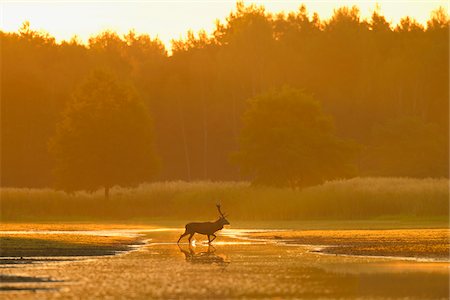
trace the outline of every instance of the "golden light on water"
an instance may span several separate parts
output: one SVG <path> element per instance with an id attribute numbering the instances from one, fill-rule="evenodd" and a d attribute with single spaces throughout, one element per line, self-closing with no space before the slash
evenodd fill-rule
<path id="1" fill-rule="evenodd" d="M 75 35 L 84 42 L 91 36 L 109 28 L 123 35 L 133 28 L 138 33 L 148 33 L 153 37 L 158 36 L 168 47 L 171 40 L 185 36 L 186 32 L 191 29 L 195 31 L 203 29 L 210 33 L 214 28 L 216 19 L 224 20 L 235 7 L 235 2 L 222 0 L 215 1 L 182 0 L 168 1 L 146 1 L 5 1 L 1 3 L 1 14 L 0 29 L 6 31 L 17 31 L 24 21 L 28 20 L 33 30 L 42 30 L 47 32 L 58 40 L 69 40 Z M 407 15 L 413 17 L 420 23 L 425 24 L 432 11 L 441 6 L 448 10 L 448 2 L 440 0 L 432 1 L 391 1 L 387 0 L 319 1 L 287 1 L 245 1 L 246 6 L 252 3 L 265 6 L 267 11 L 275 13 L 294 11 L 303 3 L 311 14 L 316 11 L 323 20 L 329 18 L 337 7 L 355 5 L 359 7 L 363 18 L 368 18 L 378 5 L 382 13 L 394 24 Z"/>

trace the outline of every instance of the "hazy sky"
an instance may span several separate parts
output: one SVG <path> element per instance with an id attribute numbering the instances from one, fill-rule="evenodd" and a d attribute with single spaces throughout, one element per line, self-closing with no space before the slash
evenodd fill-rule
<path id="1" fill-rule="evenodd" d="M 189 29 L 196 31 L 203 29 L 212 31 L 216 19 L 223 20 L 235 6 L 235 0 L 204 0 L 128 1 L 47 1 L 10 1 L 0 0 L 1 10 L 0 28 L 5 31 L 16 31 L 26 19 L 30 22 L 32 29 L 47 31 L 58 40 L 69 39 L 76 34 L 82 41 L 86 41 L 89 36 L 109 28 L 122 34 L 127 32 L 131 29 L 135 29 L 137 33 L 149 33 L 152 37 L 158 36 L 166 45 L 170 45 L 170 40 L 184 36 Z M 347 5 L 357 5 L 360 9 L 363 17 L 368 17 L 373 11 L 377 3 L 388 20 L 396 23 L 401 17 L 408 15 L 425 24 L 432 10 L 442 5 L 448 12 L 449 2 L 444 0 L 401 1 L 373 0 L 348 1 L 344 0 L 310 1 L 275 0 L 271 1 L 245 1 L 246 4 L 254 3 L 263 4 L 269 12 L 275 12 L 296 10 L 304 2 L 309 12 L 318 12 L 321 18 L 328 18 L 336 7 Z"/>

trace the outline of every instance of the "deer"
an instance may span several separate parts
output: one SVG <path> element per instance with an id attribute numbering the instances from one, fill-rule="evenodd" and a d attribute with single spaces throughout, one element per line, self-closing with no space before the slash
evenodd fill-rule
<path id="1" fill-rule="evenodd" d="M 191 242 L 191 240 L 195 233 L 201 234 L 203 235 L 207 235 L 208 239 L 208 244 L 211 244 L 216 238 L 215 232 L 223 229 L 224 225 L 231 225 L 226 218 L 226 216 L 222 213 L 220 204 L 216 204 L 220 217 L 214 222 L 195 222 L 186 224 L 185 228 L 185 232 L 178 238 L 177 245 L 184 236 L 189 235 L 189 245 Z M 213 237 L 211 240 L 211 236 Z"/>

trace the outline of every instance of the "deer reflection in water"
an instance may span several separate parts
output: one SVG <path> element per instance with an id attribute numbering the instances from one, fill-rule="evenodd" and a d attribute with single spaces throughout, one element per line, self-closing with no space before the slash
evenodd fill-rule
<path id="1" fill-rule="evenodd" d="M 207 250 L 208 251 L 196 252 L 190 244 L 188 250 L 183 249 L 179 244 L 178 246 L 180 250 L 184 255 L 187 262 L 194 264 L 213 264 L 221 266 L 225 266 L 231 262 L 225 260 L 225 258 L 216 254 L 215 253 L 216 249 L 211 245 L 209 244 Z"/>

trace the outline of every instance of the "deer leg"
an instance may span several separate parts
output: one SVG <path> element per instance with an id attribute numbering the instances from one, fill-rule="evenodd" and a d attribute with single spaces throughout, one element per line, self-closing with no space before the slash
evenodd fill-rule
<path id="1" fill-rule="evenodd" d="M 187 232 L 186 232 L 182 234 L 179 238 L 177 242 L 177 245 L 179 243 L 182 238 L 188 234 Z"/>
<path id="2" fill-rule="evenodd" d="M 189 244 L 191 244 L 191 240 L 195 233 L 191 233 L 188 239 L 189 240 Z"/>
<path id="3" fill-rule="evenodd" d="M 212 234 L 213 238 L 212 241 L 211 239 L 209 243 L 211 243 L 216 239 L 216 235 L 214 234 Z"/>

